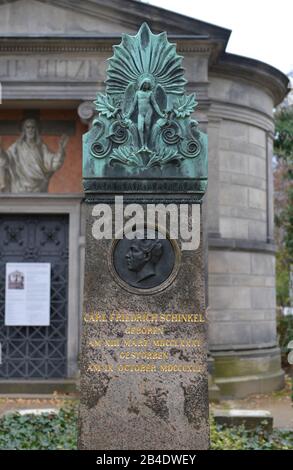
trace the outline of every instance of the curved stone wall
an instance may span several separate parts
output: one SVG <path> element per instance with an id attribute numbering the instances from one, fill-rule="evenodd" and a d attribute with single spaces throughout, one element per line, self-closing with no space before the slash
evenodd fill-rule
<path id="1" fill-rule="evenodd" d="M 275 103 L 272 95 L 268 89 L 240 76 L 230 75 L 229 70 L 222 76 L 210 74 L 209 96 L 211 100 L 208 129 L 210 146 L 209 151 L 209 181 L 213 181 L 208 193 L 209 273 L 209 290 L 210 350 L 214 360 L 214 377 L 222 395 L 240 397 L 252 393 L 266 392 L 282 386 L 283 376 L 280 366 L 280 353 L 277 347 L 276 328 L 275 283 L 275 258 L 272 244 L 273 234 L 272 141 L 274 127 L 273 126 L 272 111 Z"/>

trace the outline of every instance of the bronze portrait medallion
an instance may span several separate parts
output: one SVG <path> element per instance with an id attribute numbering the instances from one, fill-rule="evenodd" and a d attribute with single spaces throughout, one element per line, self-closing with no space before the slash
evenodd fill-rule
<path id="1" fill-rule="evenodd" d="M 147 231 L 152 236 L 147 238 L 145 233 L 141 231 L 136 232 L 133 239 L 124 238 L 116 242 L 113 249 L 112 258 L 114 273 L 124 284 L 140 290 L 145 290 L 157 288 L 166 282 L 172 274 L 175 268 L 177 255 L 174 246 L 174 241 L 167 238 L 158 238 L 158 230 Z"/>

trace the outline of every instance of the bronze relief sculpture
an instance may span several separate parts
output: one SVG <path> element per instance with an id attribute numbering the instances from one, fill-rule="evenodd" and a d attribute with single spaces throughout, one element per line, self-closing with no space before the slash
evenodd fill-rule
<path id="1" fill-rule="evenodd" d="M 151 288 L 154 292 L 158 289 L 161 290 L 161 288 L 175 273 L 178 266 L 178 259 L 179 251 L 175 240 L 171 240 L 167 237 L 161 238 L 162 236 L 157 229 L 152 229 L 148 228 L 148 233 L 140 231 L 135 232 L 132 239 L 124 238 L 120 240 L 116 240 L 113 244 L 110 262 L 110 268 L 116 279 L 124 287 L 130 286 L 132 293 L 138 291 L 147 293 Z"/>
<path id="2" fill-rule="evenodd" d="M 115 178 L 119 177 L 134 178 L 189 178 L 197 179 L 196 188 L 204 192 L 207 181 L 207 143 L 205 134 L 199 131 L 197 121 L 191 117 L 197 104 L 195 94 L 185 95 L 186 81 L 182 64 L 182 57 L 176 53 L 176 45 L 169 43 L 166 33 L 153 34 L 145 22 L 135 36 L 123 34 L 121 44 L 114 46 L 114 55 L 109 60 L 105 93 L 98 93 L 95 104 L 97 114 L 93 121 L 92 129 L 84 136 L 84 153 L 83 171 L 85 192 L 94 192 L 98 182 L 93 182 L 93 178 Z"/>
<path id="3" fill-rule="evenodd" d="M 129 270 L 136 272 L 137 278 L 137 283 L 140 283 L 145 280 L 156 275 L 156 267 L 163 253 L 163 246 L 160 240 L 138 239 L 134 240 L 126 254 L 127 265 Z"/>

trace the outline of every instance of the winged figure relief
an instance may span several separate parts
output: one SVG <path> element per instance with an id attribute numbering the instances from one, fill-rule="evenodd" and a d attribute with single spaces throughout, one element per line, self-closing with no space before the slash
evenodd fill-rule
<path id="1" fill-rule="evenodd" d="M 150 163 L 161 166 L 174 160 L 179 161 L 187 157 L 194 157 L 198 154 L 200 145 L 196 140 L 194 128 L 197 123 L 189 117 L 196 107 L 195 95 L 185 96 L 185 89 L 186 81 L 182 64 L 182 57 L 176 53 L 176 45 L 168 42 L 166 33 L 153 34 L 145 22 L 135 36 L 123 34 L 121 44 L 114 46 L 114 55 L 109 60 L 106 83 L 106 94 L 99 93 L 95 102 L 99 116 L 93 121 L 96 129 L 93 133 L 95 140 L 92 146 L 92 156 L 98 158 L 108 157 L 112 161 L 134 165 L 143 166 Z M 149 161 L 142 157 L 149 154 Z"/>

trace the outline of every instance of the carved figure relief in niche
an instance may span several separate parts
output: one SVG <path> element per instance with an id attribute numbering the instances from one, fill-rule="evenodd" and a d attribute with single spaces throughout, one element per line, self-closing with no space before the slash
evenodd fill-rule
<path id="1" fill-rule="evenodd" d="M 5 150 L 2 145 L 2 141 L 0 139 L 0 192 L 24 193 L 31 192 L 47 192 L 49 183 L 51 177 L 63 164 L 65 157 L 65 151 L 68 140 L 68 136 L 62 135 L 59 142 L 59 147 L 56 153 L 52 152 L 42 140 L 38 123 L 36 119 L 29 118 L 24 120 L 19 138 Z"/>

